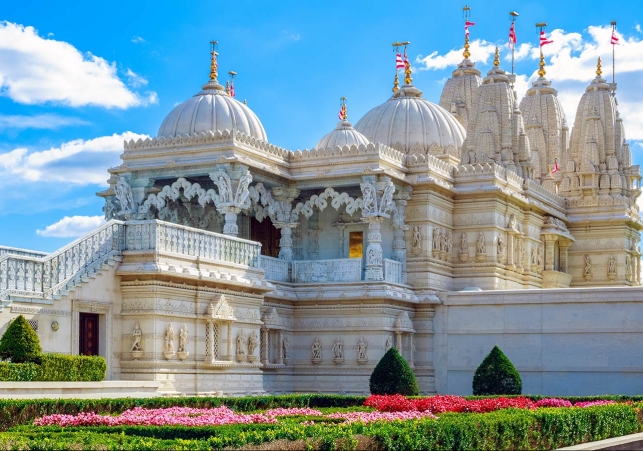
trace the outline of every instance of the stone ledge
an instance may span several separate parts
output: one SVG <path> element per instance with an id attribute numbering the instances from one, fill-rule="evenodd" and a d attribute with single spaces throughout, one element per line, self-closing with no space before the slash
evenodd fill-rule
<path id="1" fill-rule="evenodd" d="M 154 381 L 103 381 L 101 382 L 0 382 L 0 399 L 24 399 L 47 398 L 76 398 L 89 399 L 134 397 L 139 398 L 147 398 L 159 396 L 164 396 L 159 391 L 162 382 Z"/>
<path id="2" fill-rule="evenodd" d="M 608 450 L 606 449 L 615 450 L 634 450 L 643 449 L 643 433 L 637 433 L 624 436 L 616 437 L 598 441 L 585 443 L 577 445 L 561 448 L 558 450 Z"/>

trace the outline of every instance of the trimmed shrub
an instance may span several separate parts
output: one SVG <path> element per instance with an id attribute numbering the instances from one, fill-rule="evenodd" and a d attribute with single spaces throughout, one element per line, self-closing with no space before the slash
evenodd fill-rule
<path id="1" fill-rule="evenodd" d="M 40 373 L 36 380 L 41 381 L 101 381 L 105 378 L 107 366 L 106 361 L 103 357 L 95 356 L 76 356 L 61 354 L 44 354 L 42 357 L 42 363 Z"/>
<path id="2" fill-rule="evenodd" d="M 520 395 L 522 390 L 522 383 L 520 375 L 513 365 L 503 352 L 495 345 L 489 354 L 485 358 L 477 369 L 474 375 L 472 385 L 474 395 Z"/>
<path id="3" fill-rule="evenodd" d="M 378 395 L 388 395 L 399 394 L 407 396 L 419 396 L 419 388 L 414 374 L 409 365 L 399 353 L 396 348 L 392 347 L 385 354 L 376 366 L 372 373 L 369 383 L 371 394 Z"/>
<path id="4" fill-rule="evenodd" d="M 11 361 L 13 363 L 26 363 L 30 362 L 39 363 L 42 351 L 37 334 L 31 326 L 23 316 L 19 315 L 16 319 L 12 321 L 0 340 L 0 358 Z"/>

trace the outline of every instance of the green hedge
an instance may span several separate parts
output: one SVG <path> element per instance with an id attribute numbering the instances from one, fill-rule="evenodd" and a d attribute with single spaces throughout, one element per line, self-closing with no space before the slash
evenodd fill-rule
<path id="1" fill-rule="evenodd" d="M 438 420 L 425 419 L 414 421 L 362 424 L 336 424 L 301 426 L 301 419 L 286 419 L 277 424 L 250 424 L 209 427 L 181 427 L 137 426 L 69 428 L 24 426 L 0 434 L 0 449 L 70 449 L 160 449 L 217 449 L 255 445 L 276 440 L 305 441 L 313 449 L 355 449 L 359 438 L 368 449 L 397 450 L 420 449 L 443 450 L 482 450 L 549 449 L 639 432 L 643 429 L 637 418 L 636 409 L 629 405 L 620 404 L 580 408 L 551 408 L 532 410 L 511 409 L 482 414 L 441 414 Z"/>
<path id="2" fill-rule="evenodd" d="M 60 354 L 42 354 L 40 357 L 41 364 L 29 363 L 18 363 L 0 362 L 0 381 L 101 381 L 105 378 L 106 372 L 106 362 L 104 358 L 95 356 L 75 356 Z"/>

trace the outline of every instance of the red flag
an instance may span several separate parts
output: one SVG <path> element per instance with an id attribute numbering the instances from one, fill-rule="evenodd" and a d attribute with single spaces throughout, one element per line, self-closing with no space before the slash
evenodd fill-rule
<path id="1" fill-rule="evenodd" d="M 234 85 L 235 84 L 231 83 L 230 88 L 230 95 L 231 97 L 235 97 L 235 92 Z"/>
<path id="2" fill-rule="evenodd" d="M 469 26 L 475 26 L 476 24 L 475 22 L 465 21 L 465 35 L 468 36 L 469 36 Z"/>
<path id="3" fill-rule="evenodd" d="M 611 44 L 614 45 L 619 45 L 619 38 L 615 35 L 615 31 L 613 30 L 611 38 Z"/>
<path id="4" fill-rule="evenodd" d="M 540 47 L 545 46 L 543 45 L 549 44 L 555 42 L 552 40 L 548 40 L 545 35 L 545 31 L 543 29 L 540 33 Z"/>
<path id="5" fill-rule="evenodd" d="M 404 63 L 402 59 L 402 55 L 398 53 L 396 55 L 396 69 L 400 69 L 405 67 Z"/>
<path id="6" fill-rule="evenodd" d="M 508 44 L 511 49 L 511 44 L 513 44 L 515 45 L 517 41 L 516 37 L 515 28 L 515 24 L 516 23 L 512 22 L 509 33 L 509 40 Z"/>
<path id="7" fill-rule="evenodd" d="M 551 171 L 552 174 L 558 171 L 559 169 L 559 167 L 557 162 L 555 159 L 555 163 L 554 167 Z"/>
<path id="8" fill-rule="evenodd" d="M 340 120 L 344 120 L 345 119 L 346 111 L 346 106 L 344 103 L 340 109 L 338 116 Z"/>

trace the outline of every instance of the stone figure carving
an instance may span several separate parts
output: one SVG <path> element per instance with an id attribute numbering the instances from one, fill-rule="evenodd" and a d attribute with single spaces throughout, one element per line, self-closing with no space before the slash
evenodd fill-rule
<path id="1" fill-rule="evenodd" d="M 252 180 L 252 176 L 248 170 L 240 179 L 237 188 L 235 199 L 235 203 L 238 205 L 244 205 L 248 199 L 249 195 L 248 187 Z"/>
<path id="2" fill-rule="evenodd" d="M 220 201 L 223 202 L 228 202 L 232 201 L 231 197 L 232 197 L 231 193 L 230 182 L 224 173 L 220 173 L 217 177 L 215 182 L 218 188 Z"/>
<path id="3" fill-rule="evenodd" d="M 105 214 L 105 220 L 109 221 L 117 216 L 117 209 L 113 201 L 109 200 L 106 200 L 103 210 Z"/>
<path id="4" fill-rule="evenodd" d="M 414 225 L 412 231 L 412 248 L 413 250 L 418 252 L 422 250 L 422 246 L 421 227 L 418 225 Z"/>
<path id="5" fill-rule="evenodd" d="M 390 184 L 385 187 L 380 200 L 380 214 L 385 214 L 389 211 L 393 210 L 394 204 L 392 198 L 395 191 L 394 185 Z"/>
<path id="6" fill-rule="evenodd" d="M 165 333 L 165 341 L 164 352 L 174 352 L 174 332 L 171 323 L 169 323 Z"/>
<path id="7" fill-rule="evenodd" d="M 468 251 L 468 244 L 467 235 L 466 233 L 462 233 L 461 235 L 460 242 L 460 252 L 463 253 L 467 253 Z"/>
<path id="8" fill-rule="evenodd" d="M 477 251 L 478 254 L 484 254 L 485 252 L 485 240 L 484 233 L 481 231 L 478 236 L 476 243 Z"/>
<path id="9" fill-rule="evenodd" d="M 521 267 L 524 263 L 526 254 L 525 247 L 522 242 L 522 240 L 519 240 L 519 262 Z"/>
<path id="10" fill-rule="evenodd" d="M 284 337 L 283 342 L 282 340 L 282 345 L 283 359 L 288 359 L 290 355 L 290 345 L 287 337 Z"/>
<path id="11" fill-rule="evenodd" d="M 389 335 L 386 339 L 385 346 L 385 351 L 387 352 L 391 349 L 393 345 L 392 344 L 392 340 L 390 336 Z"/>
<path id="12" fill-rule="evenodd" d="M 139 322 L 136 322 L 135 325 L 134 329 L 132 332 L 132 343 L 131 347 L 130 352 L 137 351 L 143 351 L 141 342 L 142 340 L 142 330 L 141 330 Z"/>
<path id="13" fill-rule="evenodd" d="M 367 343 L 364 337 L 360 337 L 357 347 L 358 355 L 358 361 L 361 360 L 367 360 Z"/>
<path id="14" fill-rule="evenodd" d="M 321 360 L 321 351 L 322 353 L 321 342 L 319 338 L 320 337 L 316 337 L 313 342 L 311 349 L 312 353 L 312 359 L 315 360 Z"/>
<path id="15" fill-rule="evenodd" d="M 246 342 L 246 338 L 245 331 L 242 329 L 241 333 L 237 335 L 236 344 L 236 353 L 237 355 L 241 355 L 245 354 L 244 345 L 245 340 Z"/>
<path id="16" fill-rule="evenodd" d="M 436 226 L 433 230 L 433 235 L 432 246 L 433 250 L 439 250 L 440 248 L 440 241 L 441 243 L 440 236 L 440 231 Z"/>
<path id="17" fill-rule="evenodd" d="M 531 261 L 532 265 L 536 265 L 538 260 L 538 248 L 539 247 L 535 246 L 533 248 L 532 246 L 531 257 Z"/>
<path id="18" fill-rule="evenodd" d="M 248 353 L 249 355 L 253 355 L 255 350 L 258 346 L 258 337 L 255 330 L 252 334 L 249 338 L 248 343 Z"/>
<path id="19" fill-rule="evenodd" d="M 591 270 L 592 264 L 590 256 L 586 254 L 583 258 L 584 258 L 584 267 L 583 274 L 584 276 L 591 275 Z"/>
<path id="20" fill-rule="evenodd" d="M 629 282 L 631 280 L 631 276 L 633 272 L 632 269 L 632 259 L 630 255 L 626 255 L 625 262 L 626 278 Z"/>
<path id="21" fill-rule="evenodd" d="M 507 228 L 517 231 L 517 222 L 515 217 L 516 216 L 512 214 L 510 217 Z"/>
<path id="22" fill-rule="evenodd" d="M 119 203 L 121 208 L 120 212 L 128 212 L 133 210 L 134 205 L 131 188 L 128 182 L 124 178 L 119 178 L 118 182 L 114 188 L 115 195 Z"/>
<path id="23" fill-rule="evenodd" d="M 445 236 L 446 234 L 445 245 L 445 251 L 449 253 L 451 252 L 453 243 L 452 239 L 452 235 L 450 231 L 446 231 Z"/>
<path id="24" fill-rule="evenodd" d="M 538 268 L 542 268 L 543 262 L 543 249 L 541 245 L 538 245 L 537 248 L 537 264 Z"/>
<path id="25" fill-rule="evenodd" d="M 362 210 L 364 214 L 372 214 L 377 212 L 376 196 L 376 192 L 375 188 L 372 183 L 368 182 L 364 182 L 360 184 L 363 195 Z"/>
<path id="26" fill-rule="evenodd" d="M 499 235 L 498 238 L 498 254 L 500 255 L 504 254 L 505 250 L 505 244 L 502 235 Z"/>
<path id="27" fill-rule="evenodd" d="M 342 359 L 344 358 L 343 351 L 343 342 L 341 338 L 337 336 L 337 338 L 334 342 L 332 349 L 334 356 L 336 360 Z"/>
<path id="28" fill-rule="evenodd" d="M 608 260 L 608 275 L 611 274 L 616 274 L 616 260 L 614 257 L 614 255 L 610 255 L 610 257 Z"/>
<path id="29" fill-rule="evenodd" d="M 184 324 L 181 328 L 179 333 L 178 352 L 181 353 L 186 352 L 186 348 L 188 337 L 188 333 L 187 326 Z"/>

